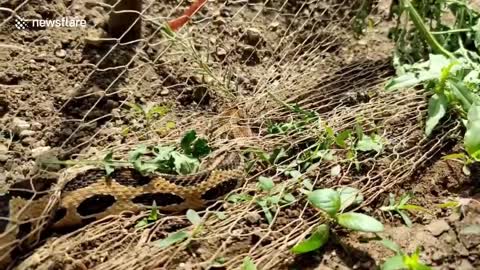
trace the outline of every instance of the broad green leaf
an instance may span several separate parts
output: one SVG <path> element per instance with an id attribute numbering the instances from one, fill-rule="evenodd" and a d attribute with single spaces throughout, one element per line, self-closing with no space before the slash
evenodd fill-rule
<path id="1" fill-rule="evenodd" d="M 295 198 L 293 194 L 291 193 L 286 193 L 283 197 L 282 199 L 287 203 L 290 203 L 295 201 Z"/>
<path id="2" fill-rule="evenodd" d="M 291 250 L 293 253 L 297 254 L 301 254 L 313 251 L 318 249 L 325 245 L 328 242 L 329 238 L 330 230 L 329 226 L 325 224 L 320 224 L 315 230 L 311 235 L 311 236 L 306 239 L 303 240 L 294 246 Z"/>
<path id="3" fill-rule="evenodd" d="M 255 270 L 257 269 L 255 264 L 251 258 L 249 257 L 245 257 L 242 264 L 241 269 L 242 270 Z"/>
<path id="4" fill-rule="evenodd" d="M 195 210 L 189 209 L 188 208 L 186 215 L 187 218 L 193 225 L 198 226 L 201 222 L 201 218 Z"/>
<path id="5" fill-rule="evenodd" d="M 259 183 L 259 187 L 264 191 L 269 191 L 273 189 L 274 185 L 273 179 L 268 177 L 260 176 L 258 179 Z"/>
<path id="6" fill-rule="evenodd" d="M 416 74 L 412 73 L 407 73 L 402 75 L 388 81 L 385 87 L 386 92 L 387 91 L 392 91 L 400 89 L 402 89 L 410 87 L 415 86 L 423 82 L 422 78 Z"/>
<path id="7" fill-rule="evenodd" d="M 197 137 L 196 132 L 195 130 L 191 130 L 186 133 L 185 134 L 180 143 L 181 147 L 185 154 L 190 155 L 192 152 L 192 144 L 195 140 Z"/>
<path id="8" fill-rule="evenodd" d="M 470 108 L 474 100 L 473 95 L 468 88 L 460 82 L 461 83 L 459 83 L 452 81 L 448 81 L 448 86 L 451 91 L 453 94 L 457 101 L 459 101 L 464 111 L 468 111 Z"/>
<path id="9" fill-rule="evenodd" d="M 114 153 L 110 152 L 104 157 L 103 162 L 107 177 L 108 176 L 109 176 L 114 172 L 115 168 L 113 161 L 113 154 Z"/>
<path id="10" fill-rule="evenodd" d="M 359 190 L 355 188 L 351 187 L 344 187 L 336 189 L 339 195 L 340 195 L 341 205 L 340 211 L 344 210 L 353 204 L 357 205 L 362 203 L 363 201 L 363 196 Z"/>
<path id="11" fill-rule="evenodd" d="M 389 249 L 395 252 L 396 253 L 400 253 L 401 251 L 401 249 L 399 245 L 392 241 L 388 239 L 383 239 L 379 241 L 381 242 L 380 243 Z"/>
<path id="12" fill-rule="evenodd" d="M 337 214 L 337 220 L 340 225 L 346 228 L 357 231 L 370 232 L 380 232 L 384 230 L 383 224 L 374 218 L 364 214 L 352 212 Z"/>
<path id="13" fill-rule="evenodd" d="M 430 98 L 428 108 L 428 115 L 426 123 L 425 132 L 427 136 L 429 136 L 433 130 L 438 124 L 440 121 L 445 115 L 447 111 L 448 103 L 446 98 L 445 95 L 441 94 L 435 94 Z"/>
<path id="14" fill-rule="evenodd" d="M 192 156 L 196 158 L 200 158 L 205 156 L 209 154 L 211 152 L 211 148 L 208 145 L 207 140 L 199 138 L 193 143 Z"/>
<path id="15" fill-rule="evenodd" d="M 331 216 L 335 216 L 340 208 L 341 204 L 340 195 L 335 190 L 331 189 L 322 189 L 316 190 L 311 192 L 308 196 L 308 200 L 316 207 L 326 212 Z"/>
<path id="16" fill-rule="evenodd" d="M 377 153 L 381 152 L 383 148 L 383 144 L 381 140 L 381 137 L 375 134 L 374 134 L 370 136 L 366 135 L 363 135 L 362 137 L 357 143 L 355 148 L 359 151 L 367 152 L 370 151 L 376 151 Z"/>
<path id="17" fill-rule="evenodd" d="M 468 118 L 467 129 L 465 133 L 464 143 L 467 153 L 471 155 L 475 159 L 480 160 L 480 105 L 472 105 L 468 113 Z"/>
<path id="18" fill-rule="evenodd" d="M 316 159 L 314 158 L 319 158 L 323 160 L 330 161 L 334 159 L 333 151 L 329 149 L 325 149 L 327 150 L 321 150 L 315 151 L 311 158 Z"/>
<path id="19" fill-rule="evenodd" d="M 311 189 L 312 191 L 314 187 L 310 179 L 306 178 L 308 179 L 304 179 L 302 183 L 303 185 L 306 189 L 311 191 Z"/>
<path id="20" fill-rule="evenodd" d="M 149 152 L 146 146 L 144 145 L 138 145 L 138 147 L 134 150 L 129 152 L 128 157 L 129 155 L 128 161 L 132 163 L 134 163 L 142 156 Z"/>
<path id="21" fill-rule="evenodd" d="M 403 256 L 399 254 L 392 257 L 391 257 L 385 261 L 381 268 L 383 270 L 400 270 L 407 269 L 407 267 L 404 263 Z"/>
<path id="22" fill-rule="evenodd" d="M 170 234 L 164 239 L 159 240 L 154 242 L 155 245 L 161 248 L 166 248 L 176 243 L 183 241 L 189 237 L 189 235 L 187 232 L 183 231 L 180 231 Z"/>
<path id="23" fill-rule="evenodd" d="M 347 144 L 346 141 L 351 135 L 351 131 L 347 130 L 343 131 L 335 137 L 335 143 L 342 148 L 347 148 Z"/>
<path id="24" fill-rule="evenodd" d="M 172 158 L 174 159 L 174 163 L 175 169 L 178 174 L 185 175 L 193 173 L 197 171 L 199 167 L 200 163 L 197 159 L 188 157 L 188 156 L 181 154 L 177 152 L 172 152 Z"/>
<path id="25" fill-rule="evenodd" d="M 154 147 L 153 151 L 155 155 L 154 161 L 157 162 L 161 160 L 169 160 L 171 157 L 171 153 L 176 149 L 172 146 L 156 146 L 158 147 Z"/>

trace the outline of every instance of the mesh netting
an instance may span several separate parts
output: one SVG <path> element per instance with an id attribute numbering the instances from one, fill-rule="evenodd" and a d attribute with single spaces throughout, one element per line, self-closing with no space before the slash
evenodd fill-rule
<path id="1" fill-rule="evenodd" d="M 376 133 L 385 139 L 385 147 L 380 154 L 359 156 L 355 162 L 347 157 L 346 150 L 336 149 L 334 160 L 320 162 L 305 174 L 318 187 L 352 186 L 361 189 L 365 197 L 364 205 L 368 205 L 400 183 L 411 180 L 417 171 L 439 153 L 459 132 L 459 126 L 452 120 L 428 139 L 423 136 L 423 121 L 426 111 L 426 93 L 413 89 L 392 94 L 384 92 L 384 83 L 394 74 L 390 57 L 393 46 L 383 32 L 370 31 L 359 41 L 351 29 L 359 5 L 352 1 L 209 1 L 173 39 L 161 33 L 163 23 L 181 15 L 189 4 L 184 1 L 144 1 L 140 11 L 131 11 L 141 17 L 143 31 L 138 40 L 123 41 L 124 35 L 118 34 L 118 39 L 102 39 L 102 16 L 110 14 L 115 4 L 74 1 L 69 5 L 38 0 L 2 6 L 2 28 L 7 29 L 17 16 L 29 19 L 41 5 L 46 5 L 43 16 L 77 16 L 87 18 L 90 27 L 73 31 L 53 28 L 41 29 L 27 35 L 22 31 L 2 32 L 11 47 L 6 47 L 12 61 L 21 69 L 33 59 L 39 64 L 17 78 L 27 78 L 28 84 L 10 82 L 7 93 L 0 93 L 8 107 L 3 118 L 2 134 L 11 134 L 14 117 L 41 122 L 41 131 L 36 135 L 41 144 L 11 146 L 19 153 L 18 160 L 29 160 L 29 148 L 51 146 L 49 153 L 63 159 L 90 159 L 111 150 L 120 156 L 140 144 L 158 145 L 177 141 L 185 131 L 193 129 L 207 136 L 213 147 L 227 149 L 234 145 L 268 151 L 279 148 L 295 151 L 295 155 L 275 165 L 255 164 L 244 186 L 233 193 L 251 195 L 251 199 L 244 202 L 222 201 L 201 213 L 202 225 L 183 242 L 164 248 L 157 246 L 155 241 L 179 230 L 192 232 L 193 227 L 183 215 L 164 216 L 148 229 L 136 229 L 135 224 L 145 216 L 126 213 L 96 222 L 74 232 L 50 239 L 21 263 L 20 269 L 60 269 L 67 266 L 77 269 L 196 269 L 213 267 L 237 269 L 248 255 L 260 269 L 286 269 L 299 264 L 288 249 L 307 235 L 322 218 L 307 203 L 298 189 L 301 181 L 289 178 L 275 168 L 285 166 L 308 150 L 307 144 L 318 139 L 328 124 L 336 133 L 361 126 L 365 134 Z M 268 222 L 256 201 L 266 195 L 256 189 L 256 180 L 260 175 L 271 176 L 280 187 L 278 194 L 291 193 L 296 199 L 291 203 L 271 207 L 272 221 Z M 239 124 L 253 130 L 253 137 L 224 140 L 209 133 L 212 127 L 223 121 L 221 112 L 234 106 L 245 114 Z M 292 121 L 292 112 L 285 103 L 318 113 L 319 120 L 304 127 L 301 131 L 284 134 L 268 134 L 269 123 Z M 150 118 L 133 110 L 131 104 L 161 105 L 162 112 Z M 51 63 L 38 60 L 50 48 L 58 55 Z M 38 167 L 30 162 L 20 169 L 33 175 L 38 173 Z M 340 164 L 340 175 L 331 176 L 331 169 Z M 7 176 L 7 181 L 12 181 L 17 172 L 12 168 Z M 3 62 L 11 74 L 15 75 L 14 68 Z M 34 100 L 44 106 L 33 106 Z"/>

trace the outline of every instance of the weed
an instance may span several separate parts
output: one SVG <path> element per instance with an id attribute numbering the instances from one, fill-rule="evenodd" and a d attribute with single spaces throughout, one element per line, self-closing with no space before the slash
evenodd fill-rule
<path id="1" fill-rule="evenodd" d="M 411 212 L 418 211 L 428 212 L 428 210 L 422 207 L 416 205 L 408 204 L 407 204 L 410 199 L 412 198 L 411 194 L 405 194 L 401 196 L 398 202 L 395 202 L 395 198 L 393 194 L 389 193 L 389 206 L 386 206 L 380 207 L 380 210 L 388 212 L 395 212 L 399 214 L 407 226 L 410 227 L 412 226 L 412 222 L 408 216 L 407 211 Z"/>
<path id="2" fill-rule="evenodd" d="M 166 248 L 180 242 L 182 242 L 190 238 L 194 237 L 202 230 L 201 223 L 201 218 L 195 210 L 189 209 L 186 214 L 187 219 L 192 223 L 193 229 L 189 231 L 185 230 L 182 230 L 169 234 L 166 238 L 153 242 L 153 244 L 161 248 Z"/>
<path id="3" fill-rule="evenodd" d="M 308 200 L 313 206 L 322 211 L 326 220 L 326 223 L 318 225 L 310 236 L 296 244 L 291 250 L 294 254 L 299 254 L 317 250 L 327 243 L 330 237 L 331 230 L 331 226 L 336 224 L 348 229 L 356 231 L 371 232 L 378 232 L 383 231 L 383 224 L 374 218 L 364 214 L 355 212 L 343 212 L 349 207 L 353 205 L 359 204 L 363 201 L 363 197 L 358 189 L 348 187 L 336 189 L 325 189 L 315 190 L 308 193 Z"/>
<path id="4" fill-rule="evenodd" d="M 142 229 L 155 222 L 159 219 L 159 214 L 157 210 L 156 202 L 154 200 L 153 205 L 151 211 L 149 215 L 138 222 L 135 226 L 135 228 Z"/>
<path id="5" fill-rule="evenodd" d="M 381 270 L 399 270 L 403 269 L 412 270 L 430 270 L 431 268 L 421 262 L 420 257 L 420 250 L 418 247 L 416 250 L 411 256 L 403 252 L 399 246 L 394 242 L 387 239 L 382 239 L 380 242 L 385 246 L 397 254 L 387 259 L 382 266 Z"/>

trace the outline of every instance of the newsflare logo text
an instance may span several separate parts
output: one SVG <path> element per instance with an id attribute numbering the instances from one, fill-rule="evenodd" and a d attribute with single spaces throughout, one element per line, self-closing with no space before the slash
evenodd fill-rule
<path id="1" fill-rule="evenodd" d="M 59 28 L 66 28 L 83 27 L 87 26 L 86 20 L 82 19 L 68 17 L 64 17 L 56 19 L 26 19 L 16 16 L 13 22 L 16 29 L 21 30 L 35 29 L 54 28 L 54 27 Z"/>

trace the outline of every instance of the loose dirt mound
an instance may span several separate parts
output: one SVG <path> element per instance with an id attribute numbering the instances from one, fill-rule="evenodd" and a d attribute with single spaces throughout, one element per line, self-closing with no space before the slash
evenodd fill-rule
<path id="1" fill-rule="evenodd" d="M 194 229 L 184 214 L 164 216 L 145 230 L 134 227 L 145 215 L 126 213 L 93 223 L 77 231 L 51 237 L 23 260 L 18 269 L 238 269 L 248 256 L 260 269 L 373 269 L 392 253 L 374 241 L 366 241 L 372 235 L 338 232 L 339 238 L 320 251 L 296 257 L 288 250 L 307 235 L 322 219 L 299 192 L 302 180 L 286 176 L 281 170 L 309 151 L 309 147 L 324 135 L 327 126 L 337 132 L 361 128 L 365 134 L 378 134 L 384 139 L 382 152 L 376 154 L 360 154 L 353 160 L 345 149 L 335 149 L 334 158 L 322 160 L 301 178 L 309 178 L 317 188 L 351 186 L 362 190 L 365 198 L 362 210 L 390 224 L 382 235 L 392 238 L 411 253 L 418 246 L 424 247 L 423 260 L 442 269 L 473 269 L 480 266 L 479 235 L 461 234 L 467 226 L 480 223 L 478 202 L 470 201 L 461 216 L 448 210 L 435 210 L 434 205 L 454 196 L 472 197 L 476 192 L 473 180 L 461 175 L 461 166 L 440 160 L 441 156 L 453 151 L 461 125 L 452 119 L 427 139 L 422 128 L 427 105 L 425 92 L 415 89 L 394 93 L 384 93 L 384 83 L 395 74 L 391 64 L 392 43 L 387 39 L 388 25 L 381 11 L 373 10 L 376 26 L 358 40 L 352 28 L 359 6 L 351 1 L 209 1 L 172 42 L 160 31 L 162 23 L 180 15 L 187 3 L 172 1 L 147 1 L 142 8 L 143 30 L 141 41 L 133 44 L 98 45 L 88 41 L 99 37 L 111 7 L 84 1 L 65 2 L 36 0 L 19 3 L 10 0 L 2 4 L 0 42 L 0 164 L 0 186 L 6 188 L 11 183 L 25 178 L 46 176 L 35 161 L 55 157 L 62 160 L 100 159 L 110 150 L 120 157 L 140 144 L 158 145 L 177 141 L 187 131 L 193 129 L 207 137 L 214 148 L 227 148 L 234 145 L 270 153 L 278 149 L 295 154 L 274 164 L 253 162 L 246 185 L 234 193 L 251 199 L 225 200 L 200 213 L 203 225 L 184 242 L 160 248 L 156 241 L 180 230 L 190 232 Z M 409 229 L 378 211 L 377 207 L 386 204 L 388 192 L 401 194 L 411 190 L 417 195 L 415 203 L 431 210 L 431 214 L 414 220 L 414 227 Z M 255 136 L 227 141 L 215 137 L 208 131 L 223 119 L 221 113 L 232 106 L 245 114 L 240 124 L 251 129 Z M 86 19 L 87 28 L 55 28 L 18 30 L 14 28 L 13 9 L 20 18 L 53 18 L 69 16 Z M 259 175 L 272 177 L 280 189 L 279 194 L 292 194 L 292 203 L 271 207 L 271 222 L 256 202 L 266 196 L 256 186 Z M 320 121 L 310 122 L 295 132 L 269 133 L 272 123 L 295 123 L 296 117 L 289 106 L 296 105 L 305 110 L 316 112 Z M 155 109 L 157 113 L 149 116 L 138 113 L 132 103 Z M 339 174 L 330 173 L 339 166 Z M 48 174 L 56 173 L 55 165 Z"/>

